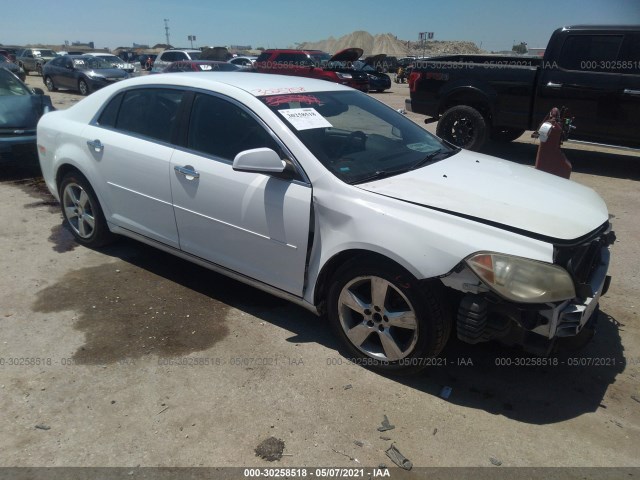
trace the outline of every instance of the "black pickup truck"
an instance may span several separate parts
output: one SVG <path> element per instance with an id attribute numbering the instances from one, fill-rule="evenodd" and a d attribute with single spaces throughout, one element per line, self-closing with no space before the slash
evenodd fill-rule
<path id="1" fill-rule="evenodd" d="M 572 140 L 639 149 L 640 145 L 640 25 L 632 26 L 571 26 L 558 29 L 552 34 L 543 57 L 524 56 L 458 55 L 434 57 L 417 62 L 409 78 L 410 98 L 406 100 L 406 110 L 430 116 L 425 122 L 438 121 L 437 135 L 453 143 L 472 150 L 480 150 L 488 139 L 507 142 L 514 140 L 527 130 L 536 130 L 552 107 L 567 107 L 576 127 L 571 136 Z"/>

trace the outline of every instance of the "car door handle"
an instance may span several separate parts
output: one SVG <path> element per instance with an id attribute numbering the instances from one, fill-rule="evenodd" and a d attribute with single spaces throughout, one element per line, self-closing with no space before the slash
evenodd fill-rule
<path id="1" fill-rule="evenodd" d="M 92 141 L 87 141 L 87 145 L 92 148 L 95 152 L 101 152 L 104 150 L 104 146 L 99 139 L 96 139 Z"/>
<path id="2" fill-rule="evenodd" d="M 199 178 L 200 174 L 193 167 L 189 165 L 187 165 L 183 167 L 178 166 L 174 166 L 174 170 L 179 173 L 185 176 L 189 180 L 191 180 Z"/>
<path id="3" fill-rule="evenodd" d="M 559 83 L 549 82 L 546 85 L 546 87 L 554 89 L 558 89 L 562 88 L 562 84 Z"/>
<path id="4" fill-rule="evenodd" d="M 636 96 L 640 96 L 640 90 L 624 89 L 624 93 L 625 95 Z"/>

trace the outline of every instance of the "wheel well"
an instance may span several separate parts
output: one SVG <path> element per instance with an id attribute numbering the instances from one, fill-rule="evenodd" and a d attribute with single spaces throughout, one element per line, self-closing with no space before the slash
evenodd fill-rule
<path id="1" fill-rule="evenodd" d="M 464 92 L 462 93 L 455 94 L 445 100 L 441 105 L 439 113 L 441 115 L 450 108 L 457 106 L 467 106 L 475 109 L 483 115 L 487 121 L 491 121 L 491 109 L 487 99 L 476 93 L 470 92 Z"/>
<path id="2" fill-rule="evenodd" d="M 58 187 L 62 179 L 69 173 L 74 172 L 84 176 L 80 170 L 74 166 L 69 164 L 64 164 L 57 169 L 56 176 L 56 187 Z"/>
<path id="3" fill-rule="evenodd" d="M 361 261 L 370 260 L 382 261 L 395 264 L 404 269 L 399 263 L 381 254 L 367 250 L 353 249 L 340 252 L 326 262 L 319 274 L 316 283 L 316 287 L 314 293 L 314 303 L 317 307 L 320 313 L 325 313 L 325 299 L 327 294 L 331 279 L 335 273 L 345 262 L 353 260 L 357 258 Z"/>

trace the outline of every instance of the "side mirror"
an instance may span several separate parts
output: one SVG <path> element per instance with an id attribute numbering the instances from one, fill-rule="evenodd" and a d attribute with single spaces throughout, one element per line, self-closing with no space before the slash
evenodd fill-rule
<path id="1" fill-rule="evenodd" d="M 267 148 L 257 148 L 243 151 L 237 154 L 233 162 L 233 169 L 239 171 L 270 174 L 268 173 L 281 173 L 285 170 L 286 162 L 282 160 L 274 150 Z"/>
<path id="2" fill-rule="evenodd" d="M 40 88 L 33 88 L 33 90 L 34 94 L 39 95 L 44 95 L 44 91 Z"/>

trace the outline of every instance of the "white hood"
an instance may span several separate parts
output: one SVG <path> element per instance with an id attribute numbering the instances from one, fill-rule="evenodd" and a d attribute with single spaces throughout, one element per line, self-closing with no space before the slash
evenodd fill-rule
<path id="1" fill-rule="evenodd" d="M 478 153 L 463 150 L 458 154 L 428 166 L 399 175 L 358 185 L 362 189 L 413 203 L 444 210 L 504 225 L 540 235 L 563 240 L 572 240 L 587 234 L 608 220 L 608 212 L 604 201 L 590 188 L 531 168 Z"/>

